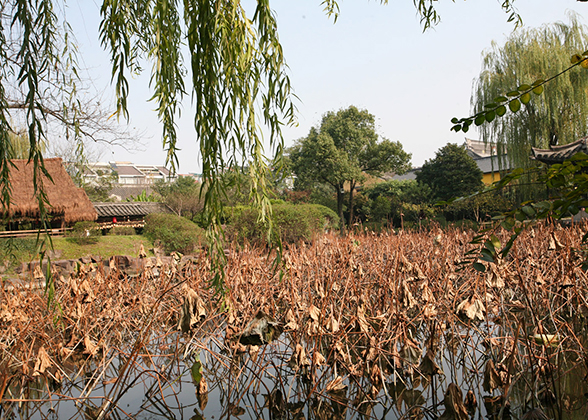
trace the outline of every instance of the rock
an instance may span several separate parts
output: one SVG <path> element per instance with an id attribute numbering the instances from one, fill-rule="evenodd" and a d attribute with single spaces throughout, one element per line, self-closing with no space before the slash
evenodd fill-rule
<path id="1" fill-rule="evenodd" d="M 72 260 L 58 260 L 52 262 L 52 265 L 57 268 L 60 273 L 69 273 L 73 271 L 74 263 Z"/>
<path id="2" fill-rule="evenodd" d="M 48 257 L 52 260 L 57 260 L 62 256 L 63 252 L 62 250 L 49 250 L 47 253 Z"/>
<path id="3" fill-rule="evenodd" d="M 127 256 L 119 255 L 111 257 L 114 259 L 114 263 L 117 269 L 121 270 L 125 270 L 127 268 L 131 267 L 131 259 Z"/>

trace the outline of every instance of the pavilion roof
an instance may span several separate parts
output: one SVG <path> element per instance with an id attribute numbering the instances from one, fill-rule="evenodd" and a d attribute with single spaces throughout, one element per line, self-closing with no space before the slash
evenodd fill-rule
<path id="1" fill-rule="evenodd" d="M 552 164 L 561 163 L 578 153 L 583 153 L 588 154 L 588 137 L 584 137 L 574 142 L 565 145 L 553 146 L 549 149 L 544 149 L 532 148 L 532 154 L 531 158 L 547 164 Z"/>

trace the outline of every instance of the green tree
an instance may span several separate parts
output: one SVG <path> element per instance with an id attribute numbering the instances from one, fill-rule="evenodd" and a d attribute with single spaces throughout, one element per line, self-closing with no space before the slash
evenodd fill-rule
<path id="1" fill-rule="evenodd" d="M 12 159 L 28 159 L 30 155 L 30 145 L 29 140 L 27 134 L 21 131 L 17 131 L 8 133 L 10 150 L 9 153 Z M 41 150 L 45 151 L 45 143 L 40 144 Z"/>
<path id="2" fill-rule="evenodd" d="M 82 183 L 82 187 L 92 202 L 107 202 L 114 200 L 109 196 L 114 186 L 118 181 L 118 175 L 113 171 L 106 173 L 98 172 L 98 177 L 93 181 L 86 183 Z M 81 175 L 80 176 L 72 177 L 72 179 L 80 179 Z M 70 169 L 70 171 L 78 173 L 75 169 Z"/>
<path id="3" fill-rule="evenodd" d="M 186 94 L 194 99 L 193 120 L 203 162 L 203 176 L 206 184 L 205 201 L 206 222 L 213 236 L 219 239 L 224 185 L 221 175 L 226 169 L 242 164 L 243 157 L 248 161 L 251 195 L 262 219 L 267 220 L 270 209 L 266 180 L 268 171 L 259 126 L 268 128 L 269 145 L 281 157 L 283 146 L 281 126 L 293 121 L 295 112 L 282 48 L 278 39 L 277 23 L 268 0 L 256 0 L 253 15 L 249 17 L 240 0 L 103 0 L 100 10 L 101 17 L 100 32 L 102 45 L 110 54 L 112 69 L 111 75 L 117 100 L 117 116 L 128 117 L 129 78 L 151 66 L 150 84 L 153 94 L 152 98 L 162 126 L 162 144 L 167 153 L 167 161 L 173 172 L 177 164 L 177 143 L 176 126 L 180 103 Z M 20 112 L 26 124 L 30 146 L 29 155 L 35 169 L 35 180 L 44 172 L 42 144 L 47 138 L 47 123 L 52 116 L 64 129 L 65 137 L 77 141 L 82 137 L 86 111 L 80 100 L 81 83 L 73 38 L 64 13 L 68 9 L 62 0 L 20 0 L 2 3 L 0 19 L 0 203 L 5 207 L 10 205 L 9 158 L 9 140 L 11 112 Z M 415 0 L 414 4 L 425 29 L 439 21 L 434 0 Z M 47 198 L 42 189 L 35 181 L 41 217 L 46 226 Z M 337 16 L 338 8 L 336 0 L 321 0 L 327 14 Z M 504 0 L 501 5 L 511 19 L 518 19 L 512 0 Z M 214 241 L 219 264 L 223 262 L 224 254 L 220 241 Z M 213 285 L 222 290 L 222 273 L 213 279 Z"/>
<path id="4" fill-rule="evenodd" d="M 172 183 L 166 183 L 161 181 L 154 183 L 154 188 L 155 192 L 162 196 L 165 203 L 179 216 L 183 216 L 192 221 L 196 215 L 202 211 L 203 207 L 203 203 L 201 197 L 201 189 L 202 185 L 196 181 L 191 177 L 180 177 Z"/>
<path id="5" fill-rule="evenodd" d="M 365 174 L 377 176 L 386 171 L 401 173 L 410 168 L 410 155 L 404 151 L 401 144 L 384 139 L 380 141 L 375 129 L 375 117 L 366 110 L 360 110 L 353 106 L 334 112 L 329 112 L 324 115 L 320 127 L 311 129 L 307 137 L 299 140 L 289 151 L 292 170 L 296 175 L 298 184 L 310 187 L 317 183 L 326 183 L 335 190 L 337 197 L 337 211 L 341 221 L 343 219 L 343 206 L 345 194 L 344 186 L 347 181 L 350 189 L 349 200 L 349 224 L 353 223 L 353 194 L 355 187 L 365 179 Z"/>
<path id="6" fill-rule="evenodd" d="M 434 159 L 426 161 L 417 173 L 417 181 L 426 184 L 430 186 L 436 199 L 441 200 L 447 200 L 453 198 L 471 194 L 480 190 L 483 186 L 482 178 L 483 174 L 474 161 L 467 153 L 465 149 L 455 144 L 448 143 L 447 145 L 437 151 Z"/>
<path id="7" fill-rule="evenodd" d="M 395 223 L 401 224 L 401 213 L 408 214 L 407 210 L 408 208 L 423 210 L 421 213 L 430 214 L 428 210 L 434 202 L 431 189 L 427 184 L 419 183 L 415 180 L 392 180 L 379 183 L 364 189 L 362 192 L 368 199 L 367 206 L 364 211 L 369 215 L 369 220 L 380 222 L 386 219 L 391 219 Z"/>
<path id="8" fill-rule="evenodd" d="M 479 129 L 483 141 L 498 144 L 499 153 L 506 152 L 514 166 L 528 168 L 533 164 L 529 158 L 532 147 L 547 148 L 556 141 L 563 145 L 572 142 L 586 135 L 588 128 L 588 79 L 580 65 L 552 80 L 545 88 L 543 94 L 532 99 L 530 94 L 521 98 L 522 107 L 516 112 L 511 112 L 482 125 Z M 569 23 L 560 22 L 535 28 L 520 30 L 512 33 L 504 45 L 493 44 L 491 50 L 484 52 L 482 71 L 475 85 L 472 97 L 473 112 L 477 113 L 483 110 L 486 105 L 523 83 L 528 83 L 557 74 L 570 67 L 570 56 L 586 50 L 588 45 L 588 28 L 580 23 L 577 15 L 569 14 Z"/>

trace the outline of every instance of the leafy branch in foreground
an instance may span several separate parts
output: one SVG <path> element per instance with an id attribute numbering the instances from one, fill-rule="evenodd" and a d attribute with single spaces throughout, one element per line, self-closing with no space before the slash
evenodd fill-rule
<path id="1" fill-rule="evenodd" d="M 501 96 L 497 96 L 493 101 L 484 105 L 484 109 L 472 116 L 459 119 L 455 116 L 451 121 L 453 125 L 450 130 L 457 132 L 461 131 L 467 132 L 472 124 L 479 126 L 485 123 L 491 123 L 495 118 L 504 116 L 507 112 L 507 107 L 511 112 L 516 113 L 521 109 L 521 105 L 526 105 L 531 101 L 532 93 L 538 96 L 544 92 L 544 85 L 557 78 L 574 68 L 580 66 L 585 69 L 588 69 L 588 50 L 580 54 L 574 54 L 571 58 L 572 65 L 560 72 L 544 80 L 539 79 L 530 84 L 523 84 L 519 86 L 514 90 L 508 92 Z"/>
<path id="2" fill-rule="evenodd" d="M 486 271 L 486 267 L 481 261 L 492 263 L 497 263 L 502 259 L 506 258 L 519 235 L 526 227 L 539 220 L 553 219 L 558 220 L 578 214 L 581 209 L 588 207 L 588 154 L 578 153 L 562 163 L 552 165 L 540 180 L 546 184 L 552 195 L 549 200 L 533 201 L 527 201 L 508 212 L 494 218 L 494 224 L 488 228 L 481 230 L 479 235 L 475 236 L 470 243 L 474 248 L 467 252 L 462 264 L 472 264 L 475 269 L 482 272 Z M 528 171 L 519 168 L 509 174 L 478 195 L 490 191 L 500 190 L 520 178 Z M 512 232 L 507 242 L 502 244 L 495 234 L 496 230 L 501 228 Z M 582 269 L 588 270 L 588 255 L 583 251 Z M 584 245 L 588 242 L 588 231 L 581 240 Z"/>

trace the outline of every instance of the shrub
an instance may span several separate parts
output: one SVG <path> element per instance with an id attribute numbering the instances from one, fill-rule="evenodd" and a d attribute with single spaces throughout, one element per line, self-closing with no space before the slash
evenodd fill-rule
<path id="1" fill-rule="evenodd" d="M 435 215 L 435 207 L 425 204 L 402 203 L 401 208 L 403 215 L 405 221 L 418 223 L 420 221 L 433 218 Z"/>
<path id="2" fill-rule="evenodd" d="M 83 222 L 78 222 L 74 225 L 72 230 L 68 232 L 66 236 L 68 241 L 72 242 L 79 245 L 85 245 L 96 244 L 99 240 L 101 233 L 98 223 L 87 221 L 81 221 Z"/>
<path id="3" fill-rule="evenodd" d="M 144 230 L 144 234 L 150 239 L 155 242 L 156 241 L 160 243 L 166 253 L 179 252 L 186 254 L 193 252 L 195 248 L 204 244 L 205 240 L 205 235 L 204 230 L 199 227 L 194 223 L 182 217 L 172 214 L 158 213 L 147 215 Z"/>
<path id="4" fill-rule="evenodd" d="M 272 207 L 273 234 L 271 241 L 274 245 L 279 237 L 283 243 L 294 243 L 300 241 L 310 241 L 315 234 L 324 230 L 337 228 L 339 221 L 337 215 L 330 209 L 321 205 L 309 204 L 294 205 L 290 204 L 277 204 Z M 230 239 L 242 243 L 246 240 L 257 244 L 264 245 L 268 244 L 267 235 L 267 229 L 258 220 L 259 212 L 251 207 L 234 207 L 228 219 L 227 234 Z"/>
<path id="5" fill-rule="evenodd" d="M 448 221 L 453 221 L 466 219 L 476 221 L 488 220 L 491 218 L 509 210 L 512 206 L 511 202 L 498 193 L 488 193 L 455 201 L 446 206 L 443 210 L 443 214 Z"/>
<path id="6" fill-rule="evenodd" d="M 111 235 L 124 236 L 135 235 L 136 233 L 135 228 L 128 226 L 115 226 L 110 230 L 109 234 Z"/>
<path id="7" fill-rule="evenodd" d="M 13 268 L 15 266 L 21 261 L 29 261 L 38 254 L 37 239 L 29 236 L 28 238 L 0 238 L 0 271 L 3 271 L 9 268 Z"/>

